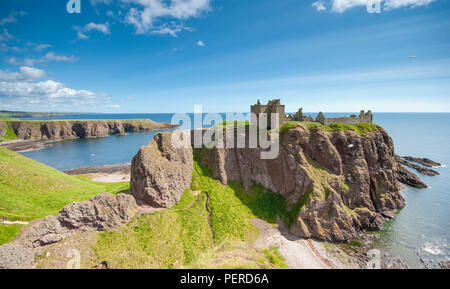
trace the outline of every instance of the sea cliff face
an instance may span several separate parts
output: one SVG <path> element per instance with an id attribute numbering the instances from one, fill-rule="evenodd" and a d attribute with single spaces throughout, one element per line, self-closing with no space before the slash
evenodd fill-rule
<path id="1" fill-rule="evenodd" d="M 289 230 L 298 236 L 336 242 L 347 241 L 355 237 L 359 231 L 380 229 L 386 218 L 392 218 L 396 210 L 402 208 L 405 204 L 397 178 L 397 172 L 400 167 L 395 160 L 393 141 L 384 130 L 378 126 L 372 131 L 361 134 L 354 131 L 331 131 L 324 129 L 295 126 L 282 133 L 279 156 L 271 160 L 260 159 L 260 149 L 221 148 L 195 150 L 203 156 L 202 163 L 212 170 L 213 176 L 225 184 L 230 180 L 242 183 L 245 188 L 250 188 L 253 183 L 258 183 L 284 197 L 292 210 L 296 212 L 295 220 Z"/>
<path id="2" fill-rule="evenodd" d="M 56 121 L 11 121 L 9 122 L 18 139 L 25 140 L 43 140 L 60 139 L 81 138 L 104 137 L 111 135 L 120 135 L 129 132 L 145 131 L 174 128 L 173 125 L 165 123 L 157 123 L 147 119 L 140 120 L 78 120 Z"/>

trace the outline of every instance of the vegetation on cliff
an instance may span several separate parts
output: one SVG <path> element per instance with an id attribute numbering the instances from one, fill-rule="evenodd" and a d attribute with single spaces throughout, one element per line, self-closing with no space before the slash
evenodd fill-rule
<path id="1" fill-rule="evenodd" d="M 22 225 L 18 224 L 11 224 L 7 225 L 3 224 L 0 224 L 0 245 L 2 245 L 11 242 L 17 235 L 20 231 L 22 227 Z"/>
<path id="2" fill-rule="evenodd" d="M 4 129 L 3 136 L 0 135 L 0 142 L 2 141 L 6 141 L 18 139 L 16 134 L 11 126 L 10 121 L 1 121 L 0 119 L 0 130 Z"/>
<path id="3" fill-rule="evenodd" d="M 93 246 L 93 253 L 89 262 L 93 264 L 106 260 L 111 268 L 281 268 L 285 267 L 283 259 L 276 248 L 257 250 L 249 245 L 257 238 L 258 230 L 248 221 L 254 216 L 249 208 L 236 196 L 235 191 L 231 186 L 224 186 L 216 180 L 212 179 L 207 169 L 195 162 L 191 188 L 186 190 L 179 202 L 171 208 L 136 217 L 127 225 L 115 231 L 100 233 L 97 241 Z"/>
<path id="4" fill-rule="evenodd" d="M 354 131 L 361 135 L 370 132 L 377 130 L 377 125 L 373 123 L 362 123 L 351 125 L 353 124 L 331 124 L 327 126 L 317 122 L 313 122 L 287 121 L 280 129 L 280 134 L 282 135 L 292 128 L 298 126 L 305 128 L 312 129 L 321 129 L 327 131 Z"/>
<path id="5" fill-rule="evenodd" d="M 108 184 L 92 182 L 87 176 L 70 176 L 47 166 L 27 158 L 21 155 L 0 147 L 0 216 L 16 218 L 33 219 L 55 214 L 63 208 L 66 204 L 77 201 L 82 201 L 90 199 L 94 195 L 104 192 L 116 193 L 129 189 L 129 182 Z"/>

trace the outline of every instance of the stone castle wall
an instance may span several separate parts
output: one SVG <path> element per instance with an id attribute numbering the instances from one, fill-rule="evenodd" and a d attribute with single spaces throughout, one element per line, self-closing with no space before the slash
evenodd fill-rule
<path id="1" fill-rule="evenodd" d="M 373 116 L 371 111 L 370 110 L 366 113 L 362 110 L 359 116 L 357 116 L 353 115 L 349 117 L 343 117 L 329 118 L 325 117 L 323 113 L 321 112 L 320 112 L 315 121 L 327 126 L 333 124 L 348 124 L 353 125 L 361 123 L 372 123 L 373 121 Z"/>
<path id="2" fill-rule="evenodd" d="M 278 113 L 279 115 L 279 125 L 282 126 L 286 121 L 285 105 L 281 105 L 279 98 L 278 100 L 273 100 L 269 101 L 267 105 L 261 105 L 259 99 L 257 104 L 251 106 L 251 113 L 252 113 L 256 114 L 259 124 L 259 115 L 262 113 L 266 113 L 268 118 L 267 122 L 268 122 L 267 126 L 270 127 L 271 120 L 270 118 L 270 114 L 274 113 Z"/>
<path id="3" fill-rule="evenodd" d="M 268 122 L 267 127 L 270 128 L 270 114 L 274 113 L 278 113 L 280 118 L 280 127 L 288 120 L 295 121 L 318 122 L 324 125 L 339 124 L 348 124 L 353 125 L 361 123 L 373 123 L 373 116 L 370 110 L 366 113 L 362 109 L 359 116 L 353 115 L 349 117 L 345 117 L 327 118 L 321 111 L 315 120 L 309 116 L 304 116 L 302 108 L 300 108 L 298 112 L 293 115 L 286 116 L 285 111 L 285 106 L 281 104 L 279 99 L 269 101 L 267 105 L 262 105 L 258 99 L 257 104 L 251 106 L 251 113 L 257 114 L 256 115 L 259 123 L 259 116 L 262 112 L 268 114 Z"/>

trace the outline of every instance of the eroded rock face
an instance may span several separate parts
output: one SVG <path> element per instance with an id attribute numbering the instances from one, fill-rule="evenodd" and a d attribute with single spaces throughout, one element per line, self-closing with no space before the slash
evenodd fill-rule
<path id="1" fill-rule="evenodd" d="M 202 162 L 212 170 L 213 176 L 225 184 L 230 180 L 241 182 L 247 190 L 255 182 L 261 184 L 266 188 L 281 194 L 292 208 L 301 204 L 303 205 L 290 229 L 295 234 L 302 237 L 338 242 L 347 241 L 355 237 L 358 231 L 380 229 L 386 217 L 392 217 L 395 210 L 403 207 L 405 203 L 396 178 L 397 164 L 394 159 L 394 149 L 392 140 L 380 126 L 374 131 L 361 135 L 352 131 L 339 131 L 331 132 L 316 128 L 304 128 L 300 126 L 291 128 L 283 134 L 279 156 L 272 160 L 261 160 L 260 149 L 220 149 L 204 150 Z"/>
<path id="2" fill-rule="evenodd" d="M 122 194 L 114 195 L 107 193 L 103 193 L 103 194 L 95 196 L 88 202 L 73 203 L 66 206 L 64 208 L 57 216 L 58 221 L 65 227 L 71 229 L 84 230 L 82 231 L 93 230 L 102 231 L 115 229 L 121 225 L 129 222 L 133 216 L 137 214 L 137 203 L 131 195 Z"/>
<path id="3" fill-rule="evenodd" d="M 129 222 L 132 217 L 136 215 L 138 210 L 137 205 L 134 199 L 131 195 L 122 194 L 114 195 L 108 193 L 104 193 L 93 197 L 90 201 L 74 203 L 65 206 L 61 212 L 56 216 L 50 216 L 34 222 L 22 230 L 18 240 L 24 247 L 30 247 L 34 248 L 44 246 L 58 242 L 79 231 L 86 231 L 91 230 L 100 231 L 111 230 Z"/>
<path id="4" fill-rule="evenodd" d="M 0 140 L 3 140 L 3 138 L 6 134 L 7 130 L 7 126 L 6 123 L 0 121 Z"/>
<path id="5" fill-rule="evenodd" d="M 22 246 L 15 244 L 7 244 L 0 247 L 0 269 L 26 269 L 31 268 L 34 260 L 34 254 L 32 249 L 28 248 L 23 248 Z"/>
<path id="6" fill-rule="evenodd" d="M 128 132 L 134 132 L 161 129 L 172 129 L 177 127 L 166 123 L 156 123 L 148 119 L 143 120 L 81 120 L 73 121 L 69 120 L 65 121 L 32 122 L 26 121 L 14 121 L 10 122 L 13 130 L 14 130 L 18 138 L 24 140 L 38 140 L 61 139 L 84 138 L 106 137 L 109 135 L 122 135 Z"/>
<path id="7" fill-rule="evenodd" d="M 141 147 L 138 153 L 133 159 L 131 169 L 131 187 L 130 191 L 139 203 L 145 204 L 155 207 L 161 207 L 166 208 L 171 207 L 180 200 L 182 194 L 190 185 L 192 177 L 193 163 L 193 153 L 191 148 L 175 148 L 171 142 L 171 134 L 166 133 L 164 134 L 157 134 L 152 142 L 147 146 Z"/>
<path id="8" fill-rule="evenodd" d="M 133 196 L 124 194 L 113 195 L 108 193 L 104 193 L 93 197 L 90 201 L 74 203 L 68 205 L 56 216 L 50 216 L 43 219 L 36 220 L 22 230 L 17 240 L 10 244 L 0 246 L 0 269 L 13 269 L 32 268 L 34 260 L 34 249 L 38 250 L 41 247 L 61 241 L 74 234 L 81 231 L 98 231 L 111 230 L 129 222 L 133 216 L 137 214 L 138 208 Z"/>

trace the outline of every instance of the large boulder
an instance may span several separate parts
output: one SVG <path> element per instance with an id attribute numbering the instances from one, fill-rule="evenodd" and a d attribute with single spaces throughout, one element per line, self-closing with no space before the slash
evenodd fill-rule
<path id="1" fill-rule="evenodd" d="M 180 148 L 175 147 L 172 143 L 172 135 L 169 133 L 163 133 L 155 136 L 153 141 L 148 145 L 141 148 L 138 153 L 133 159 L 131 169 L 131 192 L 139 203 L 158 208 L 165 208 L 172 207 L 175 203 L 179 201 L 185 189 L 189 187 L 191 182 L 193 166 L 193 152 L 191 146 Z"/>
<path id="2" fill-rule="evenodd" d="M 18 240 L 24 247 L 30 247 L 35 248 L 55 243 L 60 241 L 79 231 L 98 231 L 113 230 L 121 225 L 129 222 L 133 216 L 137 214 L 138 208 L 133 196 L 124 194 L 111 195 L 109 192 L 94 196 L 90 201 L 72 203 L 64 207 L 62 211 L 56 216 L 50 216 L 36 221 L 31 224 L 22 230 Z"/>
<path id="3" fill-rule="evenodd" d="M 84 230 L 82 231 L 93 230 L 101 231 L 114 229 L 129 222 L 133 216 L 137 214 L 137 203 L 131 195 L 122 194 L 114 195 L 106 193 L 93 197 L 90 201 L 69 204 L 59 213 L 57 217 L 60 223 L 65 227 L 71 229 Z"/>

